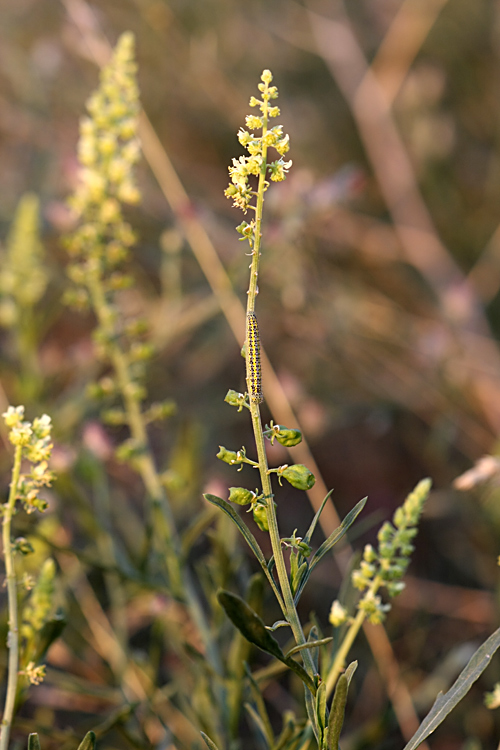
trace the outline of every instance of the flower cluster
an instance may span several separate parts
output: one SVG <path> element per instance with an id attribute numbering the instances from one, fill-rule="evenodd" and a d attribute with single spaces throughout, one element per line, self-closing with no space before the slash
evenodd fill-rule
<path id="1" fill-rule="evenodd" d="M 23 421 L 24 413 L 24 406 L 10 407 L 2 416 L 9 431 L 9 439 L 12 444 L 21 450 L 21 456 L 31 464 L 30 470 L 20 474 L 17 489 L 17 495 L 16 499 L 21 501 L 28 513 L 38 510 L 42 511 L 46 509 L 47 503 L 39 494 L 42 488 L 50 485 L 53 479 L 53 473 L 47 468 L 53 446 L 51 440 L 51 418 L 46 414 L 33 420 L 33 422 Z"/>
<path id="2" fill-rule="evenodd" d="M 385 587 L 390 597 L 394 597 L 402 591 L 405 585 L 402 580 L 410 561 L 410 556 L 414 549 L 412 542 L 417 533 L 417 526 L 431 487 L 431 479 L 423 479 L 408 496 L 401 507 L 396 510 L 393 517 L 393 523 L 388 522 L 384 523 L 378 533 L 378 551 L 370 544 L 365 546 L 362 560 L 358 569 L 353 571 L 352 580 L 354 587 L 365 593 L 358 603 L 358 611 L 362 611 L 372 624 L 377 624 L 383 621 L 392 605 L 382 603 L 381 597 L 377 594 L 378 588 Z M 348 620 L 347 611 L 335 600 L 330 613 L 330 621 L 336 628 Z"/>
<path id="3" fill-rule="evenodd" d="M 139 99 L 136 78 L 136 64 L 134 60 L 134 39 L 132 33 L 125 33 L 120 37 L 110 62 L 101 72 L 100 86 L 86 104 L 89 116 L 82 119 L 78 152 L 80 164 L 79 187 L 69 203 L 81 222 L 68 243 L 69 252 L 79 261 L 68 269 L 69 275 L 79 288 L 68 301 L 84 306 L 87 300 L 85 288 L 88 276 L 111 270 L 127 257 L 128 250 L 135 241 L 134 233 L 122 214 L 121 203 L 134 204 L 139 203 L 140 195 L 133 178 L 133 167 L 140 157 L 138 134 Z M 130 283 L 129 278 L 115 271 L 108 279 L 109 289 L 122 288 Z"/>
<path id="4" fill-rule="evenodd" d="M 36 195 L 28 193 L 20 200 L 11 230 L 7 239 L 6 251 L 2 258 L 2 266 L 0 270 L 0 325 L 7 327 L 16 325 L 25 312 L 35 306 L 43 295 L 48 283 L 48 272 L 43 263 L 43 249 L 39 235 L 39 201 Z"/>
<path id="5" fill-rule="evenodd" d="M 292 162 L 285 162 L 282 157 L 289 151 L 289 136 L 283 134 L 282 125 L 277 125 L 268 129 L 268 119 L 277 117 L 280 113 L 279 107 L 270 105 L 271 100 L 275 100 L 278 96 L 277 88 L 270 85 L 273 76 L 269 70 L 264 70 L 261 77 L 261 82 L 258 87 L 262 95 L 261 99 L 252 96 L 250 100 L 250 106 L 259 108 L 262 115 L 247 115 L 246 120 L 247 130 L 241 128 L 238 133 L 239 142 L 248 152 L 249 156 L 241 156 L 237 159 L 233 158 L 233 162 L 229 169 L 231 183 L 225 192 L 225 196 L 233 200 L 233 205 L 240 208 L 246 213 L 248 208 L 252 208 L 251 203 L 254 193 L 249 182 L 250 175 L 266 177 L 269 173 L 271 181 L 283 181 Z M 271 163 L 267 163 L 267 150 L 270 146 L 277 151 L 281 158 Z M 256 130 L 261 132 L 260 136 L 250 132 Z M 264 190 L 269 185 L 265 181 Z M 240 227 L 240 233 L 244 233 Z M 246 227 L 251 226 L 244 223 Z"/>

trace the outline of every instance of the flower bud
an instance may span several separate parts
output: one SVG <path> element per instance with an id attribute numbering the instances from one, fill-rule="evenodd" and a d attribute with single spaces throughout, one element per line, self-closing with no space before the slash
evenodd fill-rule
<path id="1" fill-rule="evenodd" d="M 247 489 L 240 487 L 229 487 L 229 501 L 242 506 L 252 503 L 256 496 L 255 493 Z"/>
<path id="2" fill-rule="evenodd" d="M 282 476 L 294 487 L 301 490 L 309 490 L 315 485 L 315 478 L 312 472 L 305 466 L 301 464 L 288 466 L 278 472 L 278 474 Z"/>
<path id="3" fill-rule="evenodd" d="M 269 531 L 269 526 L 268 524 L 266 507 L 262 505 L 256 505 L 253 509 L 253 516 L 254 520 L 258 526 L 262 531 Z"/>

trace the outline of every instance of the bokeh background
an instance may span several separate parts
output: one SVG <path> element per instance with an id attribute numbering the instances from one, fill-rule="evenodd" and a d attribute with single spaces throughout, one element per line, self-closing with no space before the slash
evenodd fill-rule
<path id="1" fill-rule="evenodd" d="M 492 0 L 316 0 L 301 3 L 290 0 L 103 0 L 90 5 L 81 0 L 1 0 L 0 17 L 0 235 L 7 239 L 19 200 L 27 191 L 39 195 L 47 287 L 35 322 L 37 354 L 28 378 L 5 314 L 0 369 L 3 402 L 31 401 L 29 409 L 50 412 L 56 429 L 56 470 L 69 473 L 84 449 L 100 457 L 112 479 L 111 502 L 119 507 L 130 479 L 110 456 L 117 433 L 100 427 L 97 407 L 82 396 L 84 385 L 100 372 L 92 353 L 92 317 L 63 307 L 66 255 L 60 238 L 70 226 L 65 201 L 76 185 L 78 122 L 111 45 L 125 29 L 135 32 L 142 104 L 153 128 L 142 131 L 146 157 L 137 171 L 143 200 L 128 216 L 140 235 L 133 258 L 134 289 L 123 296 L 124 307 L 147 315 L 158 352 L 147 376 L 151 399 L 173 397 L 179 407 L 175 418 L 152 434 L 159 464 L 171 471 L 174 502 L 182 525 L 202 507 L 201 491 L 224 495 L 234 476 L 214 458 L 220 444 L 236 448 L 252 444 L 249 421 L 222 402 L 228 388 L 245 389 L 240 347 L 249 261 L 234 229 L 242 217 L 223 196 L 230 159 L 243 153 L 236 138 L 263 68 L 270 68 L 280 92 L 281 123 L 290 136 L 293 167 L 285 184 L 273 185 L 268 193 L 258 312 L 263 346 L 274 370 L 264 369 L 265 418 L 300 426 L 318 471 L 317 489 L 311 500 L 284 488 L 278 506 L 284 533 L 307 524 L 327 488 L 333 488 L 336 509 L 341 517 L 364 495 L 370 496 L 364 518 L 351 540 L 355 548 L 374 537 L 377 528 L 423 475 L 434 481 L 407 587 L 386 623 L 394 653 L 373 655 L 362 636 L 356 652 L 365 665 L 347 727 L 352 748 L 402 746 L 388 693 L 403 679 L 420 716 L 461 669 L 474 647 L 496 627 L 500 525 L 497 452 L 500 427 L 500 32 L 500 5 Z M 23 729 L 36 723 L 78 730 L 105 718 L 107 707 L 98 700 L 104 654 L 95 656 L 94 673 L 81 676 L 79 704 L 65 692 L 63 671 L 73 669 L 80 645 L 76 640 L 55 652 L 47 684 L 35 690 L 24 710 Z M 482 705 L 482 696 L 500 676 L 498 658 L 431 742 L 432 748 L 496 748 L 500 721 Z M 93 484 L 87 476 L 87 494 L 74 503 L 66 486 L 54 485 L 55 512 L 63 544 L 86 551 Z M 339 569 L 332 561 L 322 568 L 303 603 L 326 626 L 328 609 L 340 585 Z M 266 697 L 280 712 L 288 700 L 278 691 Z M 6 485 L 11 455 L 4 445 L 1 462 Z M 271 460 L 282 463 L 288 458 L 276 448 Z"/>

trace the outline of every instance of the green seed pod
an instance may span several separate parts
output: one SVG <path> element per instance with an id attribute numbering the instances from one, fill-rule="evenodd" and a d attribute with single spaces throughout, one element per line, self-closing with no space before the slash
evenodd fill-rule
<path id="1" fill-rule="evenodd" d="M 254 520 L 258 526 L 262 531 L 269 531 L 269 527 L 267 518 L 267 514 L 265 506 L 261 505 L 256 505 L 253 509 L 253 516 Z"/>
<path id="2" fill-rule="evenodd" d="M 229 501 L 242 506 L 252 503 L 256 496 L 255 493 L 247 489 L 240 487 L 229 487 Z"/>
<path id="3" fill-rule="evenodd" d="M 21 554 L 24 556 L 33 553 L 34 551 L 32 544 L 24 537 L 17 537 L 12 545 L 13 551 Z"/>
<path id="4" fill-rule="evenodd" d="M 224 399 L 224 401 L 230 405 L 238 407 L 238 411 L 242 411 L 243 408 L 247 403 L 245 394 L 234 391 L 236 390 L 229 389 Z"/>
<path id="5" fill-rule="evenodd" d="M 277 424 L 274 428 L 276 440 L 285 447 L 292 447 L 298 445 L 302 440 L 302 435 L 300 431 L 295 429 L 288 428 Z"/>
<path id="6" fill-rule="evenodd" d="M 238 459 L 237 453 L 233 451 L 227 450 L 224 446 L 219 446 L 220 449 L 216 456 L 216 457 L 225 462 L 231 465 L 238 463 L 242 463 Z"/>
<path id="7" fill-rule="evenodd" d="M 288 466 L 278 473 L 282 476 L 296 489 L 305 490 L 309 490 L 315 485 L 315 477 L 311 471 L 305 466 L 301 464 Z"/>

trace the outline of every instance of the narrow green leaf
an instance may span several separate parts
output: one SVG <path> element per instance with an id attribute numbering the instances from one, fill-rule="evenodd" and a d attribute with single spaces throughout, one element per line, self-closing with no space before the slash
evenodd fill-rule
<path id="1" fill-rule="evenodd" d="M 237 513 L 228 502 L 212 494 L 204 494 L 205 499 L 225 512 L 233 521 L 240 531 L 259 562 L 271 586 L 283 613 L 286 617 L 286 612 L 283 600 L 270 571 L 264 555 L 254 536 Z"/>
<path id="2" fill-rule="evenodd" d="M 245 703 L 244 705 L 245 709 L 253 721 L 266 744 L 266 748 L 272 748 L 274 743 L 274 736 L 269 743 L 269 738 L 266 733 L 266 729 L 259 714 L 251 704 Z"/>
<path id="3" fill-rule="evenodd" d="M 272 632 L 282 627 L 291 627 L 291 624 L 286 620 L 280 620 L 275 622 L 272 626 L 266 626 L 266 629 Z"/>
<path id="4" fill-rule="evenodd" d="M 339 677 L 335 691 L 328 723 L 327 738 L 326 746 L 328 750 L 338 750 L 341 731 L 343 726 L 348 690 L 353 675 L 359 663 L 356 661 L 351 663 L 343 674 Z"/>
<path id="5" fill-rule="evenodd" d="M 209 749 L 210 750 L 219 750 L 216 744 L 202 731 L 200 733 L 205 742 L 205 743 Z"/>
<path id="6" fill-rule="evenodd" d="M 325 645 L 333 640 L 333 637 L 327 637 L 319 640 L 309 641 L 305 643 L 294 647 L 287 652 L 286 657 L 288 657 L 296 653 L 305 649 L 313 649 L 323 645 Z"/>
<path id="7" fill-rule="evenodd" d="M 338 679 L 336 687 L 328 724 L 327 739 L 327 746 L 328 750 L 338 750 L 340 736 L 344 721 L 345 707 L 347 699 L 348 685 L 348 681 L 344 673 Z"/>
<path id="8" fill-rule="evenodd" d="M 219 590 L 217 597 L 219 602 L 232 622 L 245 637 L 249 641 L 268 653 L 284 662 L 285 657 L 278 643 L 267 629 L 263 621 L 251 607 L 240 597 L 226 590 Z"/>
<path id="9" fill-rule="evenodd" d="M 320 507 L 316 513 L 303 539 L 304 543 L 310 544 L 313 534 L 315 530 L 321 514 L 328 500 L 331 496 L 334 490 L 332 488 L 328 493 L 324 499 Z"/>
<path id="10" fill-rule="evenodd" d="M 307 575 L 308 565 L 307 561 L 304 561 L 296 571 L 291 576 L 291 584 L 292 594 L 299 589 L 300 585 L 302 581 Z"/>
<path id="11" fill-rule="evenodd" d="M 264 623 L 254 610 L 240 597 L 228 591 L 220 590 L 217 595 L 218 600 L 235 626 L 239 629 L 246 639 L 253 643 L 262 650 L 270 654 L 284 663 L 300 677 L 312 693 L 316 694 L 316 688 L 311 678 L 302 666 L 291 658 L 284 655 L 278 643 L 267 629 Z"/>
<path id="12" fill-rule="evenodd" d="M 319 687 L 316 696 L 316 714 L 321 732 L 321 737 L 323 737 L 324 732 L 326 725 L 326 685 L 323 681 Z"/>
<path id="13" fill-rule="evenodd" d="M 297 729 L 295 715 L 290 711 L 286 711 L 283 717 L 283 728 L 280 735 L 277 740 L 273 750 L 282 750 L 286 747 L 289 747 L 289 741 Z"/>
<path id="14" fill-rule="evenodd" d="M 445 694 L 439 693 L 431 709 L 415 734 L 405 746 L 404 750 L 414 750 L 436 729 L 464 696 L 486 668 L 500 645 L 500 627 L 478 648 L 452 686 Z"/>
<path id="15" fill-rule="evenodd" d="M 355 507 L 347 514 L 340 525 L 323 543 L 313 555 L 310 561 L 310 573 L 318 563 L 319 563 L 323 556 L 329 552 L 333 547 L 345 534 L 356 519 L 359 514 L 363 509 L 367 500 L 367 496 L 357 503 Z"/>
<path id="16" fill-rule="evenodd" d="M 245 663 L 245 669 L 249 680 L 251 693 L 256 707 L 256 713 L 258 714 L 261 724 L 261 730 L 263 733 L 269 747 L 274 747 L 274 734 L 265 703 L 259 686 L 251 673 L 249 666 Z"/>
<path id="17" fill-rule="evenodd" d="M 94 732 L 90 731 L 87 733 L 78 747 L 78 750 L 94 750 L 96 743 L 96 736 Z"/>
<path id="18" fill-rule="evenodd" d="M 38 734 L 36 733 L 30 733 L 28 737 L 28 750 L 41 750 L 41 746 Z"/>
<path id="19" fill-rule="evenodd" d="M 338 528 L 329 536 L 312 556 L 308 563 L 308 567 L 304 574 L 294 598 L 294 603 L 297 604 L 308 580 L 313 570 L 320 561 L 324 555 L 328 553 L 339 540 L 344 536 L 366 504 L 367 498 L 365 497 L 357 503 L 357 504 L 346 516 Z"/>
<path id="20" fill-rule="evenodd" d="M 346 669 L 344 673 L 345 676 L 348 682 L 348 688 L 350 684 L 353 676 L 356 670 L 358 665 L 358 661 L 352 661 Z"/>
<path id="21" fill-rule="evenodd" d="M 319 648 L 314 645 L 310 651 L 310 654 L 314 664 L 315 672 L 319 674 Z M 319 639 L 318 630 L 317 625 L 313 625 L 310 630 L 307 639 L 308 644 L 311 644 Z"/>

